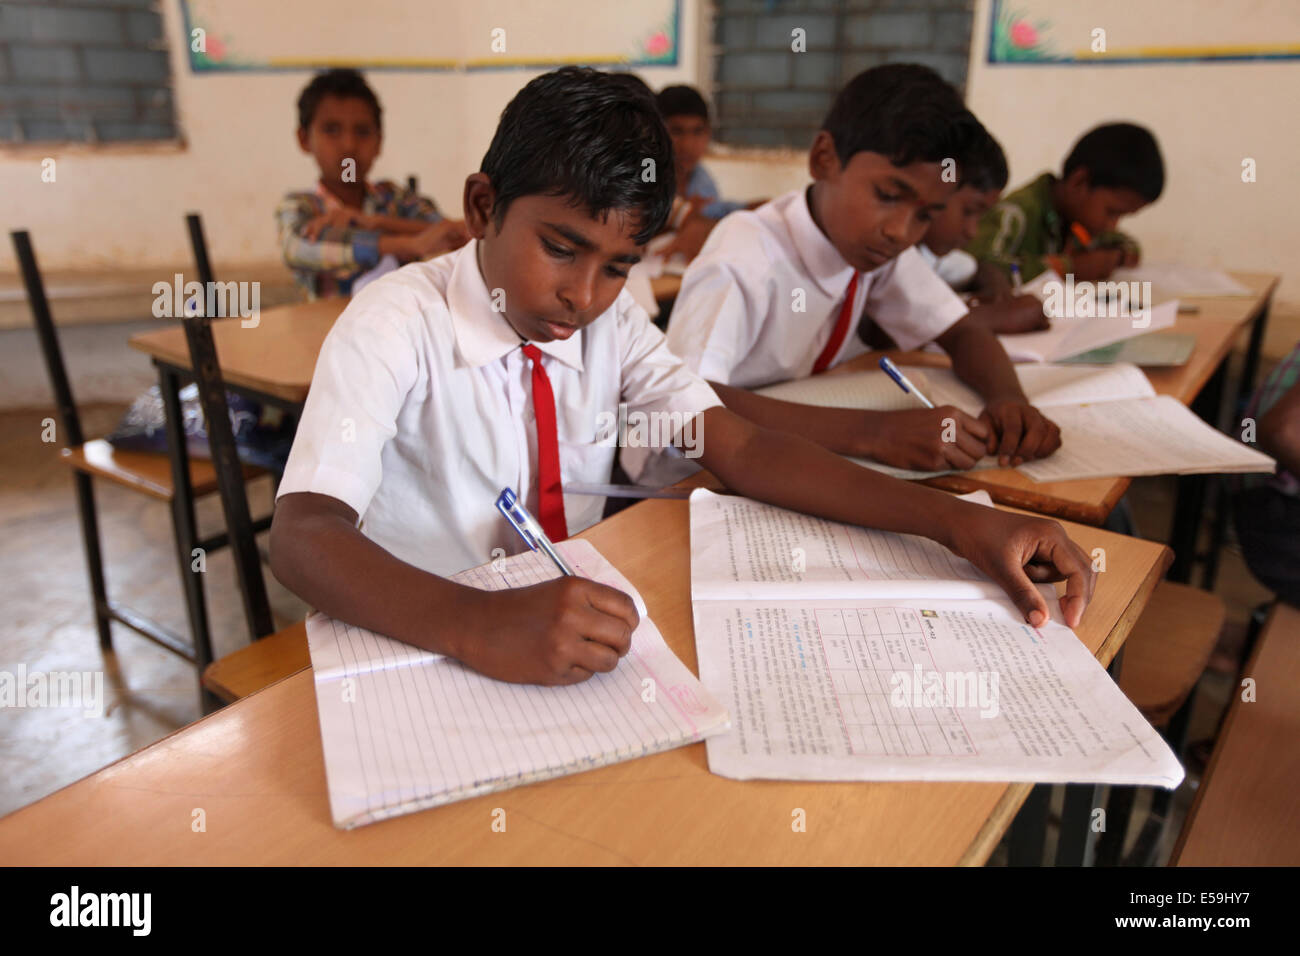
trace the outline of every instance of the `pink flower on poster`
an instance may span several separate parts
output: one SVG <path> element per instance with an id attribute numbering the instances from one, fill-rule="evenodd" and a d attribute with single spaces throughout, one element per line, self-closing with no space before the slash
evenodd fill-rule
<path id="1" fill-rule="evenodd" d="M 1013 45 L 1023 48 L 1033 47 L 1038 41 L 1037 31 L 1032 24 L 1024 20 L 1019 20 L 1012 24 L 1010 31 L 1010 38 Z"/>

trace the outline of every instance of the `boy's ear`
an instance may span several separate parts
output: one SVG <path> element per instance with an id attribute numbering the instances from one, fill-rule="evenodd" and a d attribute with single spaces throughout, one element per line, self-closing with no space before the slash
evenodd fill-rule
<path id="1" fill-rule="evenodd" d="M 463 210 L 466 229 L 473 238 L 481 240 L 485 237 L 492 219 L 492 211 L 496 200 L 494 187 L 488 175 L 477 171 L 466 178 L 463 196 Z"/>
<path id="2" fill-rule="evenodd" d="M 311 153 L 309 145 L 308 138 L 309 134 L 306 128 L 299 127 L 296 132 L 296 138 L 301 150 L 306 153 Z"/>
<path id="3" fill-rule="evenodd" d="M 809 170 L 813 179 L 818 180 L 828 179 L 837 174 L 841 165 L 833 138 L 827 130 L 820 130 L 816 135 L 809 153 Z"/>
<path id="4" fill-rule="evenodd" d="M 1090 178 L 1090 174 L 1087 168 L 1083 166 L 1078 166 L 1066 177 L 1065 182 L 1068 188 L 1075 191 L 1086 191 L 1091 188 Z"/>

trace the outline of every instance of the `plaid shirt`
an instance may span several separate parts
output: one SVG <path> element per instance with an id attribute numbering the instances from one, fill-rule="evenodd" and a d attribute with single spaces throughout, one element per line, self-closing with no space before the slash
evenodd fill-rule
<path id="1" fill-rule="evenodd" d="M 1248 405 L 1245 416 L 1256 421 L 1265 414 L 1292 388 L 1300 387 L 1300 343 L 1274 368 L 1256 391 Z M 1282 494 L 1300 497 L 1300 477 L 1280 468 L 1275 475 L 1257 474 L 1239 475 L 1240 487 L 1247 488 L 1269 485 Z"/>
<path id="2" fill-rule="evenodd" d="M 301 233 L 308 222 L 330 210 L 344 207 L 342 203 L 318 183 L 313 191 L 289 193 L 280 203 L 275 214 L 283 257 L 298 283 L 312 299 L 349 294 L 353 280 L 379 263 L 379 232 L 352 228 L 327 228 L 314 240 L 305 239 Z M 433 224 L 443 219 L 434 201 L 387 180 L 368 185 L 360 212 L 421 220 Z"/>
<path id="3" fill-rule="evenodd" d="M 982 262 L 993 262 L 1010 276 L 1010 265 L 1019 264 L 1023 280 L 1029 280 L 1055 265 L 1049 260 L 1056 259 L 1062 274 L 1072 271 L 1069 257 L 1064 254 L 1067 225 L 1056 211 L 1052 198 L 1052 189 L 1057 177 L 1050 173 L 1043 173 L 1040 177 L 1006 196 L 982 217 L 976 237 L 965 249 Z M 1140 252 L 1137 241 L 1120 232 L 1106 232 L 1094 238 L 1092 248 L 1119 246 Z"/>

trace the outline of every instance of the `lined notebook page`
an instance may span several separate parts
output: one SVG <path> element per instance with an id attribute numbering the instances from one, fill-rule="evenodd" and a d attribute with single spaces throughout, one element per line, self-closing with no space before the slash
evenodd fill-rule
<path id="1" fill-rule="evenodd" d="M 666 646 L 656 627 L 643 612 L 630 649 L 615 671 L 566 688 L 505 683 L 482 676 L 454 660 L 430 654 L 316 613 L 307 621 L 332 814 L 336 826 L 348 828 L 522 784 L 581 771 L 697 741 L 729 727 L 727 713 Z M 559 576 L 546 557 L 530 552 L 456 576 L 464 582 L 490 591 L 536 583 Z M 588 542 L 575 539 L 559 546 L 579 574 L 618 587 L 645 606 L 633 588 Z"/>

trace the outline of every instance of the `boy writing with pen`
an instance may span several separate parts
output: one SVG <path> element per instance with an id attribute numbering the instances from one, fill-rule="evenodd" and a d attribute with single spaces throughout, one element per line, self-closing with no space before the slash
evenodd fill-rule
<path id="1" fill-rule="evenodd" d="M 763 429 L 724 409 L 713 390 L 669 351 L 662 335 L 623 289 L 624 279 L 670 211 L 673 190 L 671 145 L 650 97 L 595 70 L 565 68 L 531 80 L 507 106 L 479 171 L 466 178 L 463 209 L 473 240 L 460 251 L 398 270 L 375 281 L 353 299 L 323 344 L 299 430 L 279 491 L 271 538 L 271 569 L 287 587 L 330 616 L 451 657 L 491 677 L 515 682 L 572 683 L 615 668 L 639 619 L 630 597 L 617 590 L 573 575 L 516 590 L 486 592 L 449 582 L 445 576 L 490 560 L 494 550 L 521 551 L 519 538 L 494 505 L 502 488 L 516 488 L 548 536 L 557 541 L 600 520 L 603 499 L 564 495 L 564 483 L 608 481 L 615 449 L 597 439 L 596 422 L 622 403 L 641 412 L 688 415 L 699 429 L 701 462 L 737 493 L 834 520 L 931 537 L 997 580 L 1031 625 L 1045 621 L 1048 611 L 1035 583 L 1066 579 L 1062 616 L 1077 625 L 1094 586 L 1089 560 L 1057 523 L 988 508 L 870 472 L 794 435 Z M 648 159 L 659 175 L 642 177 Z"/>
<path id="2" fill-rule="evenodd" d="M 1028 401 L 1002 345 L 914 248 L 960 187 L 973 146 L 987 135 L 952 87 L 930 68 L 914 64 L 889 64 L 859 73 L 838 93 L 808 153 L 812 185 L 786 194 L 751 212 L 736 212 L 722 219 L 684 275 L 668 330 L 668 346 L 712 385 L 729 409 L 761 426 L 802 435 L 832 451 L 908 469 L 931 470 L 970 469 L 987 454 L 1007 467 L 1050 455 L 1060 446 L 1060 429 Z M 773 399 L 750 391 L 765 385 L 818 374 L 867 352 L 871 338 L 854 332 L 869 321 L 905 351 L 933 342 L 951 357 L 954 373 L 985 400 L 977 417 L 951 406 L 888 411 L 819 407 Z M 687 463 L 629 448 L 622 458 L 626 471 L 642 484 L 661 486 L 689 474 Z"/>
<path id="3" fill-rule="evenodd" d="M 1008 195 L 982 218 L 977 236 L 966 248 L 981 262 L 981 275 L 1010 283 L 1013 265 L 1027 281 L 1050 268 L 1062 276 L 1072 273 L 1077 281 L 1105 280 L 1117 267 L 1137 265 L 1141 253 L 1135 240 L 1117 230 L 1120 218 L 1134 214 L 1160 197 L 1164 182 L 1163 161 L 1155 137 L 1143 127 L 1129 123 L 1111 123 L 1096 127 L 1078 140 L 1065 160 L 1061 178 L 1048 172 Z"/>

